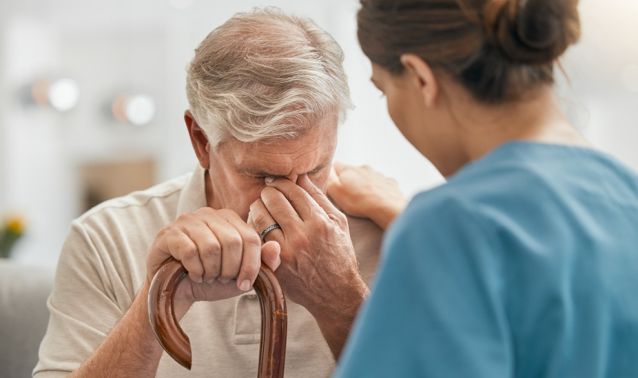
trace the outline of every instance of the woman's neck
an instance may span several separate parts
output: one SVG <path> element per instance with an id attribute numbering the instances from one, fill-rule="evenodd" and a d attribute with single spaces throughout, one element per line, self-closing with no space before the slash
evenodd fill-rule
<path id="1" fill-rule="evenodd" d="M 487 106 L 476 103 L 465 104 L 463 113 L 457 118 L 460 140 L 464 155 L 471 161 L 479 159 L 501 145 L 513 141 L 527 141 L 557 144 L 590 146 L 587 140 L 573 127 L 560 110 L 551 87 L 547 87 L 530 94 L 524 101 L 496 106 Z"/>

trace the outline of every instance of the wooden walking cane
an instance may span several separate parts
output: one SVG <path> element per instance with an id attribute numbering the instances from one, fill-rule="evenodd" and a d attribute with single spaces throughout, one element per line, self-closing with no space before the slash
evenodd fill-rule
<path id="1" fill-rule="evenodd" d="M 149 292 L 148 301 L 149 320 L 156 337 L 163 348 L 170 356 L 183 366 L 190 370 L 192 361 L 191 347 L 189 339 L 180 326 L 174 314 L 173 301 L 178 284 L 187 276 L 187 272 L 180 262 L 171 258 L 160 267 L 153 278 Z M 273 272 L 263 264 L 254 285 L 255 290 L 260 300 L 261 307 L 262 323 L 258 378 L 283 378 L 284 370 L 287 330 L 287 310 L 284 296 L 278 281 Z"/>

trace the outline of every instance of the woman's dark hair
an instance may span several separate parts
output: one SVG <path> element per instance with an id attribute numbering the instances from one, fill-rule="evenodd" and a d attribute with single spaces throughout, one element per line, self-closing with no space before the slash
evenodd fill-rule
<path id="1" fill-rule="evenodd" d="M 451 75 L 467 89 L 476 99 L 485 103 L 501 103 L 517 99 L 527 91 L 543 84 L 552 84 L 554 80 L 554 63 L 580 36 L 580 26 L 578 10 L 578 0 L 361 0 L 362 7 L 358 14 L 358 38 L 364 52 L 372 62 L 395 74 L 403 73 L 404 67 L 400 60 L 401 54 L 410 53 L 418 55 L 435 70 L 442 70 Z"/>

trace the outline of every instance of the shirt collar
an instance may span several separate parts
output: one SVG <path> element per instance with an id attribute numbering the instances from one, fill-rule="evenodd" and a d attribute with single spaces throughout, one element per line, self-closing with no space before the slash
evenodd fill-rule
<path id="1" fill-rule="evenodd" d="M 178 201 L 176 218 L 182 214 L 186 213 L 190 213 L 207 206 L 205 191 L 205 171 L 199 164 L 195 169 L 188 179 L 186 184 L 182 190 Z"/>

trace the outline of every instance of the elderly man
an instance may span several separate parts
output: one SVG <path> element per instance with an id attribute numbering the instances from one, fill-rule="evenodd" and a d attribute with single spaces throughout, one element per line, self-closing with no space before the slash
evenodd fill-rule
<path id="1" fill-rule="evenodd" d="M 74 221 L 60 258 L 55 286 L 49 301 L 51 318 L 34 375 L 39 378 L 71 375 L 82 377 L 169 377 L 194 376 L 245 377 L 256 376 L 260 333 L 260 305 L 251 289 L 262 260 L 275 270 L 288 299 L 289 314 L 286 373 L 290 377 L 324 377 L 330 374 L 376 267 L 381 231 L 372 221 L 346 217 L 324 195 L 337 139 L 337 125 L 350 105 L 341 49 L 333 39 L 310 21 L 269 10 L 236 15 L 209 35 L 200 45 L 188 70 L 187 89 L 190 108 L 183 117 L 199 164 L 193 173 L 100 205 Z M 193 347 L 193 372 L 188 372 L 163 353 L 149 326 L 146 299 L 151 278 L 164 260 L 171 256 L 183 263 L 190 276 L 177 288 L 176 313 Z"/>

